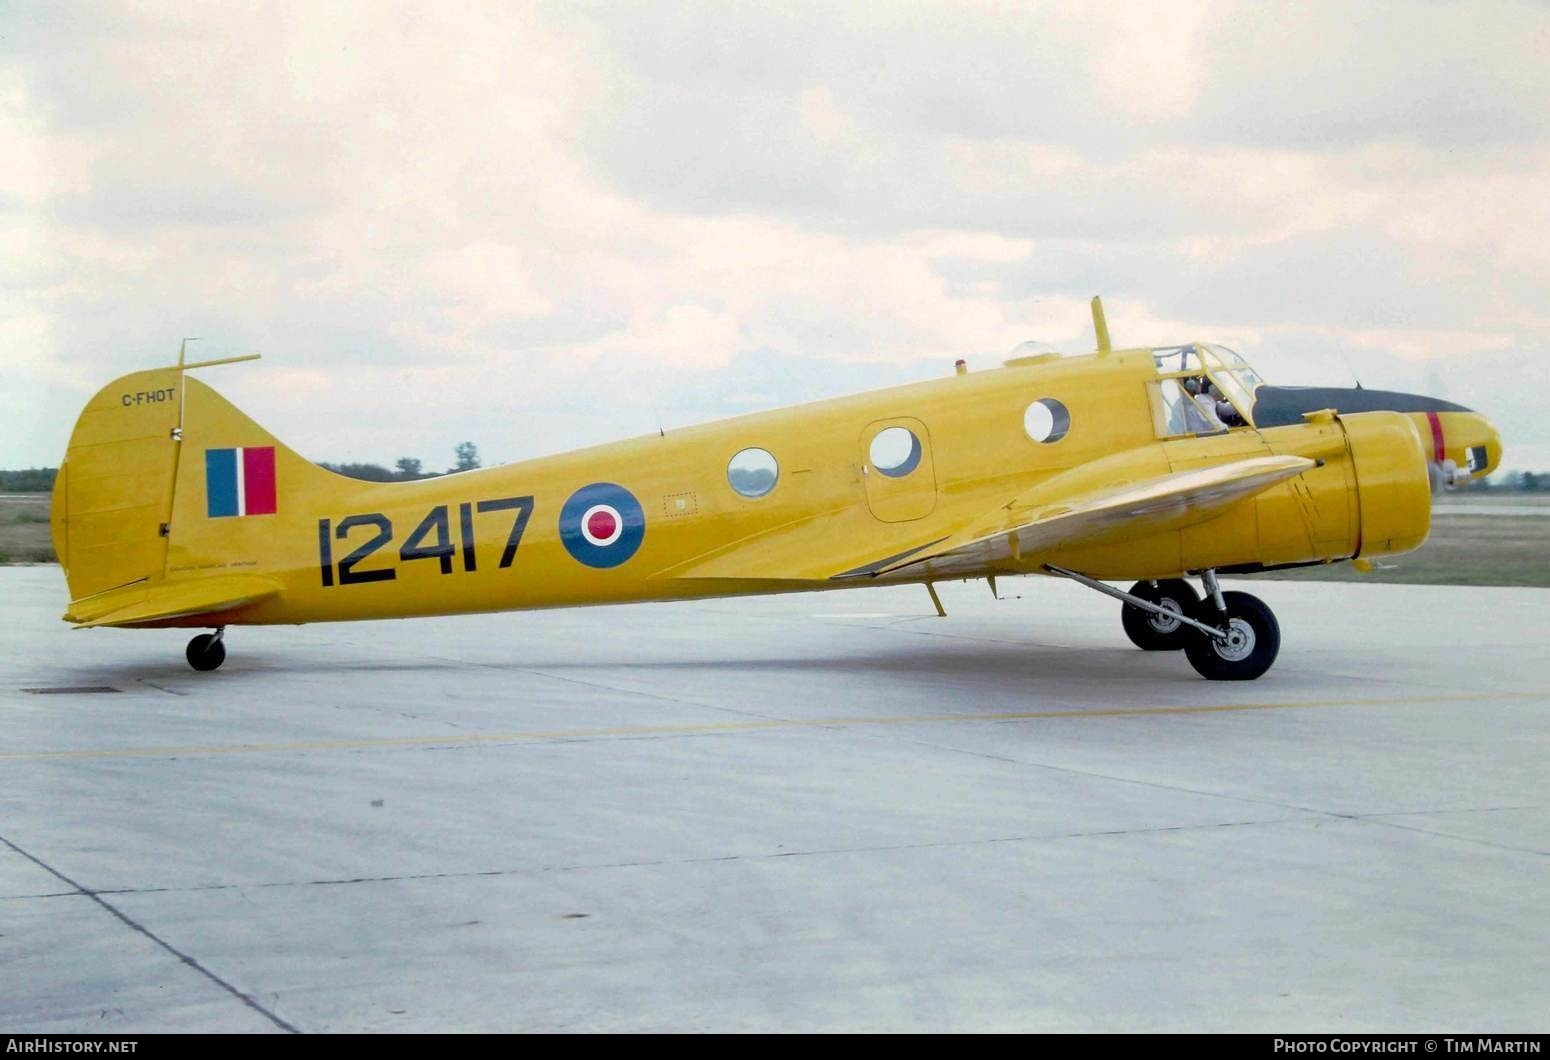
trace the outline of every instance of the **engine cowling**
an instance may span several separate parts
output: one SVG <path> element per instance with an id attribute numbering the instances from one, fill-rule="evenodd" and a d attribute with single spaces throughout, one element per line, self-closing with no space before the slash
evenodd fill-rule
<path id="1" fill-rule="evenodd" d="M 1430 529 L 1431 501 L 1427 451 L 1411 417 L 1398 412 L 1364 412 L 1341 416 L 1355 477 L 1359 525 L 1356 557 L 1390 555 L 1413 551 L 1426 541 Z"/>

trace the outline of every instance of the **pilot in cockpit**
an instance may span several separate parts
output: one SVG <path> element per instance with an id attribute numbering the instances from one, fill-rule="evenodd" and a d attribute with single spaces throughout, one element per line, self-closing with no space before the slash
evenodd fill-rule
<path id="1" fill-rule="evenodd" d="M 1234 406 L 1227 399 L 1219 387 L 1212 383 L 1208 390 L 1208 399 L 1217 417 L 1225 427 L 1232 428 L 1245 425 L 1245 421 Z"/>
<path id="2" fill-rule="evenodd" d="M 1217 403 L 1208 392 L 1215 389 L 1205 376 L 1193 376 L 1182 379 L 1182 386 L 1204 423 L 1192 425 L 1191 429 L 1195 430 L 1214 431 L 1223 429 L 1225 425 L 1217 414 Z"/>

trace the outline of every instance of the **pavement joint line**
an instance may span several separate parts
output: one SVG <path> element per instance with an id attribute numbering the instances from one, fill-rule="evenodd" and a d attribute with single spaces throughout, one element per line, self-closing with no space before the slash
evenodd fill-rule
<path id="1" fill-rule="evenodd" d="M 1437 838 L 1484 846 L 1507 853 L 1550 856 L 1550 852 L 1491 843 L 1471 837 L 1395 824 L 1384 818 L 1425 814 L 1493 812 L 1503 809 L 1536 809 L 1528 806 L 1385 812 L 1367 814 L 1334 812 L 1270 802 L 1261 803 L 1295 811 L 1287 816 L 1130 828 L 992 836 L 973 839 L 736 854 L 722 854 L 693 858 L 466 870 L 454 872 L 414 873 L 247 883 L 212 883 L 182 886 L 105 888 L 92 892 L 82 890 L 1 896 L 0 902 L 67 897 L 128 896 L 171 893 L 198 893 L 232 890 L 256 890 L 458 879 L 490 878 L 519 875 L 540 876 L 547 874 L 770 860 L 795 857 L 814 857 L 1073 840 L 1290 824 L 1325 818 L 1388 826 Z"/>
<path id="2" fill-rule="evenodd" d="M 194 957 L 181 951 L 107 901 L 97 892 L 85 887 L 56 868 L 16 844 L 4 836 L 0 836 L 0 842 L 14 852 L 30 861 L 74 890 L 76 894 L 88 898 L 132 930 L 147 939 L 281 1029 L 293 1034 L 302 1033 L 298 1028 L 268 1009 L 205 966 Z"/>
<path id="3" fill-rule="evenodd" d="M 563 742 L 640 737 L 707 736 L 759 731 L 955 723 L 974 723 L 1221 714 L 1274 710 L 1385 706 L 1454 702 L 1476 702 L 1544 698 L 1539 692 L 1491 692 L 1374 698 L 1167 706 L 918 715 L 866 715 L 807 718 L 762 718 L 741 721 L 600 727 L 568 730 L 539 730 L 400 737 L 286 741 L 282 742 L 18 752 L 0 753 L 0 760 L 8 762 L 317 751 L 440 748 L 475 745 Z"/>
<path id="4" fill-rule="evenodd" d="M 1024 768 L 1044 770 L 1062 775 L 1149 788 L 1202 797 L 1270 807 L 1323 817 L 1345 816 L 1313 807 L 1308 807 L 1271 798 L 1202 789 L 1089 769 L 1084 769 L 994 753 L 978 748 L 965 748 L 918 737 L 906 742 L 946 753 L 954 753 Z"/>
<path id="5" fill-rule="evenodd" d="M 1351 815 L 1353 820 L 1395 830 L 1433 837 L 1507 853 L 1526 854 L 1541 857 L 1550 857 L 1550 851 L 1526 846 L 1513 846 L 1478 838 L 1400 822 L 1390 819 L 1393 815 L 1383 814 L 1372 815 Z"/>
<path id="6" fill-rule="evenodd" d="M 688 858 L 536 866 L 428 873 L 416 873 L 248 883 L 214 883 L 184 886 L 104 888 L 95 894 L 136 896 L 154 894 L 277 889 L 514 876 L 541 876 L 549 874 L 777 860 L 788 858 L 819 857 L 1030 843 L 1044 843 L 1068 840 L 1095 839 L 1298 823 L 1319 816 L 1316 812 L 1286 816 L 1131 828 L 1102 828 L 1084 831 L 995 836 L 970 839 L 711 855 Z M 79 892 L 61 892 L 52 894 L 12 896 L 1 901 L 78 896 Z"/>
<path id="7" fill-rule="evenodd" d="M 1366 814 L 1354 815 L 1364 819 L 1419 816 L 1424 817 L 1447 814 L 1498 813 L 1496 812 L 1527 810 L 1538 810 L 1544 807 L 1539 804 L 1514 804 L 1512 805 L 1455 808 L 1451 807 L 1438 807 L 1426 809 L 1395 811 L 1385 811 Z"/>
<path id="8" fill-rule="evenodd" d="M 1518 847 L 1402 823 L 1390 818 L 1412 816 L 1424 818 L 1431 815 L 1449 813 L 1481 813 L 1520 809 L 1539 809 L 1534 806 L 1477 807 L 1452 810 L 1447 808 L 1404 811 L 1387 811 L 1371 813 L 1350 813 L 1310 806 L 1249 794 L 1207 790 L 1117 774 L 1077 768 L 996 754 L 975 748 L 963 748 L 918 738 L 908 742 L 943 752 L 957 753 L 998 762 L 1086 778 L 1275 808 L 1327 819 L 1371 824 L 1484 847 L 1504 852 L 1550 856 L 1550 852 L 1528 847 Z M 1528 693 L 1513 693 L 1516 697 Z"/>

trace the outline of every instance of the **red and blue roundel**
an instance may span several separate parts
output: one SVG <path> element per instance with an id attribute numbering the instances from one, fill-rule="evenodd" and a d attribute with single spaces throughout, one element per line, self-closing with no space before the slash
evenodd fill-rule
<path id="1" fill-rule="evenodd" d="M 644 512 L 636 498 L 623 487 L 610 483 L 594 483 L 577 490 L 563 505 L 559 519 L 559 529 L 561 540 L 569 554 L 580 563 L 596 568 L 612 568 L 625 562 L 633 556 L 643 541 L 645 526 Z"/>

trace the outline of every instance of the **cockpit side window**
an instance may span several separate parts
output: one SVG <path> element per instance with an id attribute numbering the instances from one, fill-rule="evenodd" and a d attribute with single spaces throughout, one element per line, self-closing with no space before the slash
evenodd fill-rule
<path id="1" fill-rule="evenodd" d="M 1168 437 L 1204 433 L 1214 433 L 1225 429 L 1208 400 L 1199 399 L 1187 390 L 1184 381 L 1178 378 L 1166 378 L 1155 384 L 1154 413 L 1158 415 L 1157 430 L 1160 437 Z"/>
<path id="2" fill-rule="evenodd" d="M 1154 404 L 1160 436 L 1219 431 L 1253 425 L 1250 416 L 1255 390 L 1262 382 L 1250 366 L 1235 352 L 1224 347 L 1197 343 L 1186 345 L 1153 349 L 1154 360 L 1159 378 Z"/>

